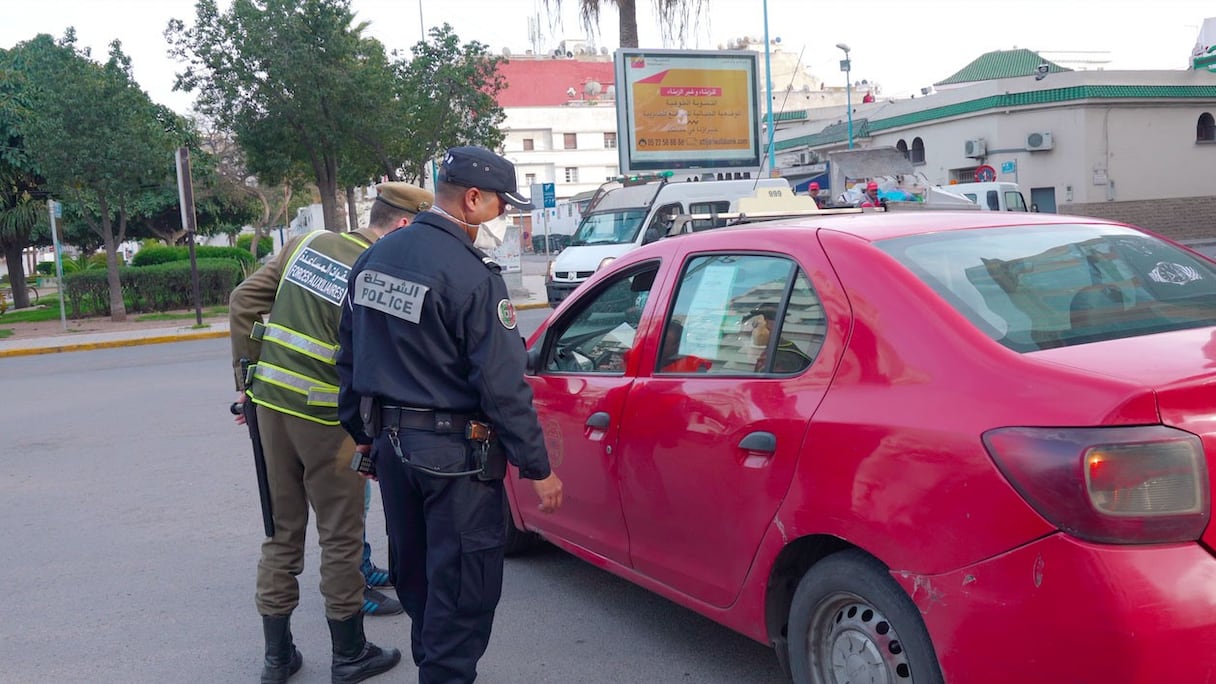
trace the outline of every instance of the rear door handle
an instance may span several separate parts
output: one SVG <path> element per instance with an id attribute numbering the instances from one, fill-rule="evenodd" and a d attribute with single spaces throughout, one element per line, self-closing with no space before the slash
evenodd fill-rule
<path id="1" fill-rule="evenodd" d="M 606 430 L 610 424 L 610 415 L 606 412 L 595 412 L 586 421 L 585 426 L 592 429 Z"/>
<path id="2" fill-rule="evenodd" d="M 776 439 L 775 435 L 769 432 L 761 431 L 756 431 L 747 435 L 739 442 L 738 447 L 745 450 L 772 453 L 776 451 Z"/>

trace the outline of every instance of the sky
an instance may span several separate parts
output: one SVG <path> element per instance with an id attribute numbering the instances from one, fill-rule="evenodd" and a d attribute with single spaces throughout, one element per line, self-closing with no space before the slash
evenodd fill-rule
<path id="1" fill-rule="evenodd" d="M 794 54 L 817 76 L 830 84 L 845 80 L 838 66 L 843 53 L 834 46 L 843 42 L 851 48 L 852 79 L 879 83 L 884 97 L 906 96 L 947 77 L 986 51 L 1017 47 L 1043 52 L 1095 52 L 1108 69 L 1184 69 L 1204 18 L 1216 16 L 1216 5 L 1209 0 L 1011 0 L 998 3 L 979 0 L 766 0 L 710 0 L 684 45 L 664 44 L 649 0 L 638 0 L 640 47 L 713 49 L 739 36 L 765 37 L 764 7 L 767 3 L 769 38 Z M 193 97 L 172 91 L 174 75 L 182 66 L 168 57 L 163 31 L 171 17 L 193 23 L 194 0 L 0 0 L 0 47 L 7 48 L 43 32 L 59 38 L 70 25 L 76 28 L 78 45 L 90 47 L 95 58 L 104 59 L 110 42 L 118 38 L 131 59 L 135 78 L 154 100 L 186 114 Z M 544 0 L 350 0 L 357 19 L 371 22 L 368 31 L 389 49 L 405 50 L 422 38 L 422 28 L 450 23 L 461 41 L 477 40 L 489 46 L 489 52 L 521 54 L 530 47 L 528 18 L 535 17 L 540 29 L 540 48 L 551 51 L 561 40 L 587 38 L 575 12 L 579 0 L 561 0 L 561 16 L 547 9 Z M 617 13 L 610 0 L 601 15 L 600 32 L 592 38 L 597 46 L 618 47 Z"/>

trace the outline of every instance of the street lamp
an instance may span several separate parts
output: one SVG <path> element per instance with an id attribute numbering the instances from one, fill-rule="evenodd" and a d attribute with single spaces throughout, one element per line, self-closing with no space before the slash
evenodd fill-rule
<path id="1" fill-rule="evenodd" d="M 840 69 L 846 73 L 846 93 L 848 132 L 848 149 L 853 149 L 853 129 L 851 99 L 851 63 L 849 57 L 850 47 L 844 43 L 839 43 L 835 46 L 844 52 L 846 58 L 840 61 Z"/>

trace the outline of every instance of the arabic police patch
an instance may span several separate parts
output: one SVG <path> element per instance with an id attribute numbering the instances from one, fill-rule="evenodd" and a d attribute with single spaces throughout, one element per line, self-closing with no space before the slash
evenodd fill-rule
<path id="1" fill-rule="evenodd" d="M 511 330 L 515 329 L 517 324 L 517 314 L 513 303 L 507 299 L 502 299 L 498 304 L 497 309 L 499 320 L 506 329 Z"/>

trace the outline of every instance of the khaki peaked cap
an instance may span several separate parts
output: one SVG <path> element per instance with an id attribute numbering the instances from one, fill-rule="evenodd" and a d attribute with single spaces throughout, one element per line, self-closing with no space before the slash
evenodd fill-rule
<path id="1" fill-rule="evenodd" d="M 414 214 L 427 210 L 434 205 L 434 194 L 426 189 L 410 184 L 402 182 L 386 182 L 376 185 L 377 199 L 395 208 Z"/>

